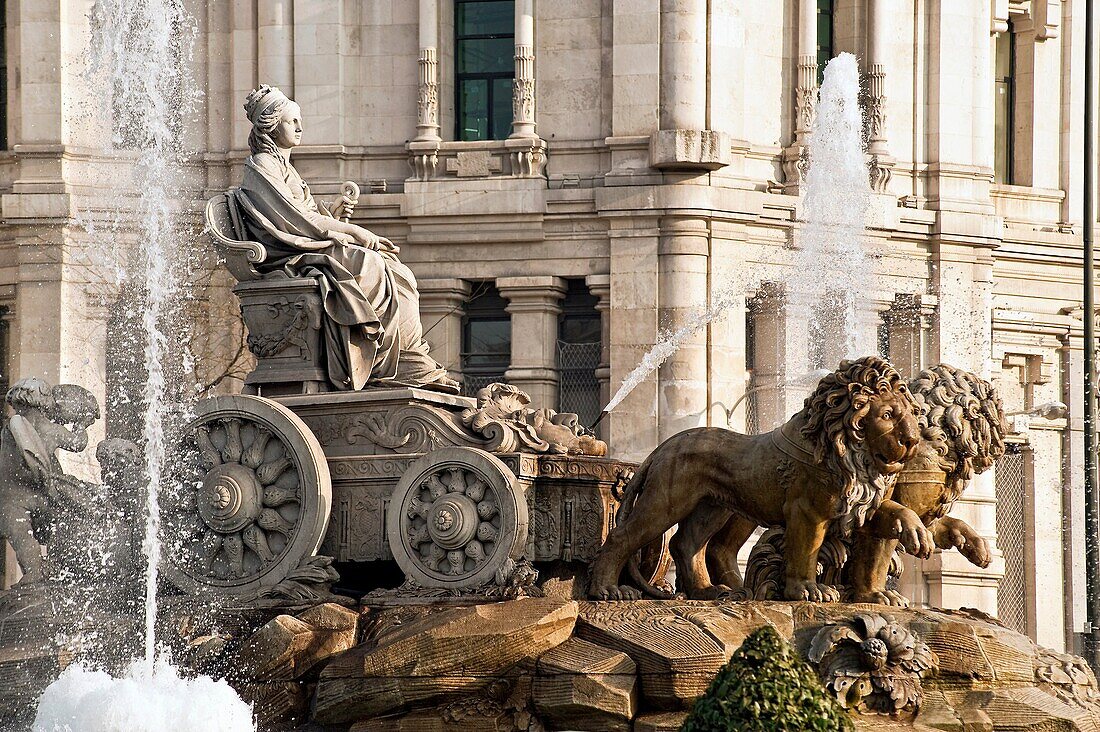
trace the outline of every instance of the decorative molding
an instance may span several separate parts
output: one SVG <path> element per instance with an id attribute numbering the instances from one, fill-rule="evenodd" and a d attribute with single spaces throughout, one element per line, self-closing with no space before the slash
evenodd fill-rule
<path id="1" fill-rule="evenodd" d="M 818 66 L 816 57 L 811 55 L 799 56 L 798 69 L 798 81 L 795 92 L 796 110 L 796 141 L 800 144 L 804 144 L 812 130 L 816 117 L 817 94 L 818 90 L 817 77 Z"/>
<path id="2" fill-rule="evenodd" d="M 535 120 L 535 94 L 534 57 L 533 46 L 518 43 L 515 47 L 515 76 L 513 82 L 513 136 L 533 137 Z M 530 131 L 522 128 L 530 125 Z"/>
<path id="3" fill-rule="evenodd" d="M 418 115 L 418 133 L 417 140 L 439 140 L 438 91 L 438 69 L 437 48 L 422 48 L 418 57 L 419 77 L 419 82 L 417 103 Z"/>

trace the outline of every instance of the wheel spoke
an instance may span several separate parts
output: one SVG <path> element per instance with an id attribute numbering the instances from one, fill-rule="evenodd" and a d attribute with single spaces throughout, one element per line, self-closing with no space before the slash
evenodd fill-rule
<path id="1" fill-rule="evenodd" d="M 488 500 L 483 500 L 477 504 L 477 509 L 479 517 L 484 520 L 489 520 L 499 512 L 499 508 L 495 503 Z"/>
<path id="2" fill-rule="evenodd" d="M 482 500 L 488 487 L 484 481 L 478 476 L 473 476 L 473 479 L 467 487 L 464 494 L 476 503 Z"/>
<path id="3" fill-rule="evenodd" d="M 464 493 L 466 488 L 466 483 L 464 475 L 460 469 L 452 468 L 449 472 L 447 481 L 448 491 L 453 492 Z"/>
<path id="4" fill-rule="evenodd" d="M 266 563 L 273 561 L 275 556 L 270 548 L 265 534 L 259 527 L 254 524 L 242 530 L 242 538 L 245 545 L 260 557 L 263 562 Z"/>
<path id="5" fill-rule="evenodd" d="M 224 463 L 236 463 L 240 461 L 243 448 L 241 438 L 241 418 L 231 417 L 223 421 L 226 433 L 226 443 L 221 453 Z"/>
<path id="6" fill-rule="evenodd" d="M 265 450 L 269 442 L 273 436 L 271 432 L 262 426 L 256 426 L 253 441 L 242 456 L 241 463 L 253 469 L 258 468 L 263 462 Z"/>
<path id="7" fill-rule="evenodd" d="M 487 521 L 483 521 L 479 523 L 477 530 L 477 540 L 484 542 L 496 542 L 499 533 L 497 528 Z"/>
<path id="8" fill-rule="evenodd" d="M 194 437 L 196 445 L 200 453 L 205 470 L 209 471 L 218 465 L 222 464 L 222 456 L 219 450 L 213 445 L 210 435 L 210 425 L 203 424 L 197 427 Z"/>
<path id="9" fill-rule="evenodd" d="M 224 537 L 222 543 L 228 559 L 231 576 L 238 578 L 243 576 L 244 572 L 243 565 L 243 543 L 240 534 L 231 534 Z"/>
<path id="10" fill-rule="evenodd" d="M 294 465 L 293 461 L 288 457 L 284 456 L 274 461 L 265 463 L 256 469 L 256 475 L 262 485 L 266 487 L 276 482 L 280 476 Z"/>
<path id="11" fill-rule="evenodd" d="M 286 520 L 274 509 L 266 508 L 261 511 L 256 522 L 262 528 L 268 531 L 274 531 L 280 533 L 289 540 L 294 527 L 294 525 Z"/>
<path id="12" fill-rule="evenodd" d="M 300 501 L 297 489 L 288 489 L 272 485 L 270 485 L 264 488 L 263 495 L 263 505 L 266 507 L 276 507 L 291 503 Z"/>
<path id="13" fill-rule="evenodd" d="M 464 550 L 465 554 L 479 564 L 486 558 L 484 547 L 480 541 L 474 539 L 467 544 Z"/>
<path id="14" fill-rule="evenodd" d="M 211 572 L 215 558 L 222 546 L 223 541 L 221 535 L 208 528 L 204 534 L 201 541 L 203 564 L 207 572 Z"/>
<path id="15" fill-rule="evenodd" d="M 426 542 L 431 540 L 429 532 L 425 525 L 421 525 L 410 529 L 408 536 L 409 547 L 418 550 L 421 545 Z"/>

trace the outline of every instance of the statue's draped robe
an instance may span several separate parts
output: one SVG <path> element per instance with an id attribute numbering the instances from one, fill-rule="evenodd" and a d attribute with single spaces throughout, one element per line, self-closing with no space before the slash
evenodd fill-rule
<path id="1" fill-rule="evenodd" d="M 343 244 L 333 238 L 334 218 L 313 199 L 308 187 L 288 160 L 274 154 L 261 152 L 246 159 L 244 179 L 237 194 L 250 238 L 266 245 L 268 258 L 259 268 L 264 272 L 281 271 L 291 277 L 309 277 L 318 279 L 325 314 L 324 325 L 328 378 L 337 389 L 360 389 L 369 382 L 389 386 L 432 384 L 447 374 L 430 356 L 420 320 L 417 286 L 413 274 L 393 253 L 377 252 L 355 244 Z"/>

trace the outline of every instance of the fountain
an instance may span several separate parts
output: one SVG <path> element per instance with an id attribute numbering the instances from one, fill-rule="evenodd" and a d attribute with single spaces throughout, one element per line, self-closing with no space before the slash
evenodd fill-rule
<path id="1" fill-rule="evenodd" d="M 835 604 L 846 556 L 819 551 L 823 535 L 873 527 L 874 556 L 900 542 L 920 554 L 962 529 L 942 516 L 957 493 L 1002 447 L 996 429 L 980 445 L 936 443 L 953 416 L 938 380 L 951 378 L 964 396 L 982 395 L 982 420 L 998 421 L 999 402 L 987 383 L 944 366 L 908 391 L 889 362 L 874 356 L 846 362 L 820 380 L 806 409 L 773 434 L 747 437 L 716 428 L 684 433 L 703 447 L 636 466 L 606 456 L 607 447 L 572 415 L 541 408 L 516 386 L 492 383 L 472 398 L 459 396 L 419 341 L 416 284 L 391 243 L 350 222 L 357 187 L 350 182 L 332 208 L 312 199 L 289 159 L 301 136 L 302 109 L 264 84 L 245 103 L 253 128 L 244 184 L 208 201 L 205 222 L 232 275 L 257 365 L 241 394 L 206 398 L 189 409 L 169 408 L 182 369 L 165 324 L 178 301 L 170 166 L 180 152 L 168 121 L 189 94 L 187 77 L 169 71 L 162 52 L 188 23 L 180 0 L 105 0 L 95 5 L 97 54 L 91 65 L 121 96 L 137 154 L 135 212 L 147 254 L 139 277 L 146 377 L 142 382 L 144 459 L 134 463 L 135 444 L 106 440 L 97 448 L 104 486 L 76 480 L 57 467 L 56 450 L 83 451 L 99 405 L 80 387 L 23 380 L 6 397 L 17 413 L 2 438 L 30 451 L 0 451 L 1 487 L 47 493 L 53 517 L 69 512 L 119 531 L 110 576 L 127 578 L 127 546 L 140 544 L 144 652 L 113 675 L 89 662 L 72 664 L 41 694 L 35 730 L 215 730 L 331 728 L 370 730 L 458 728 L 539 731 L 547 729 L 674 730 L 746 637 L 767 625 L 778 655 L 809 659 L 798 681 L 834 698 L 862 728 L 1010 730 L 1020 717 L 1071 730 L 1100 730 L 1100 688 L 1081 659 L 1041 649 L 981 613 Z M 837 59 L 827 70 L 802 242 L 803 271 L 836 264 L 863 271 L 861 240 L 865 180 L 855 95 L 855 60 Z M 837 275 L 792 286 L 792 297 L 826 296 L 839 318 L 811 317 L 823 349 L 806 363 L 857 353 L 861 345 L 855 283 Z M 701 577 L 728 564 L 754 523 L 793 525 L 789 547 L 778 540 L 752 564 L 739 603 Z M 695 321 L 662 339 L 607 406 L 613 407 L 688 335 L 738 300 L 721 294 Z M 953 453 L 974 458 L 958 476 L 927 464 L 895 495 L 910 462 Z M 81 564 L 63 551 L 74 542 L 36 525 L 30 531 L 56 565 Z M 663 583 L 671 546 L 664 528 L 690 513 L 673 543 L 687 600 Z M 670 599 L 594 603 L 588 595 L 638 596 L 620 589 L 624 564 L 638 587 Z M 394 343 L 359 338 L 383 320 L 410 328 Z M 392 307 L 368 309 L 333 263 Z M 0 608 L 49 586 L 49 577 L 0 596 Z M 867 585 L 872 601 L 892 602 L 876 574 Z M 146 517 L 141 543 L 124 534 L 138 513 Z M 25 551 L 20 566 L 33 568 L 35 551 Z M 930 496 L 919 517 L 908 504 Z M 806 602 L 776 602 L 775 591 Z M 33 475 L 14 479 L 22 460 Z M 815 575 L 817 560 L 837 572 Z M 702 554 L 710 530 L 715 555 Z M 984 558 L 974 535 L 972 562 Z M 788 503 L 801 513 L 788 523 Z"/>

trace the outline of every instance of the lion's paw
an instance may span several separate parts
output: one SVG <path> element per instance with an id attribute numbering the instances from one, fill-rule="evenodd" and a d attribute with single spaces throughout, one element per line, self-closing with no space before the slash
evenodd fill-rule
<path id="1" fill-rule="evenodd" d="M 733 588 L 723 584 L 718 584 L 700 588 L 687 593 L 690 599 L 699 600 L 713 600 L 728 596 L 734 592 Z"/>
<path id="2" fill-rule="evenodd" d="M 959 551 L 974 565 L 984 568 L 988 567 L 992 561 L 992 554 L 988 542 L 980 536 L 976 536 L 968 539 L 963 545 L 959 547 Z"/>
<path id="3" fill-rule="evenodd" d="M 606 587 L 596 588 L 590 591 L 589 595 L 594 599 L 608 601 L 631 600 L 637 600 L 642 598 L 641 592 L 636 588 L 625 585 L 611 585 Z"/>
<path id="4" fill-rule="evenodd" d="M 910 603 L 906 597 L 895 591 L 886 589 L 880 592 L 875 592 L 871 591 L 860 593 L 855 593 L 852 597 L 852 602 L 861 603 L 868 603 L 899 607 L 908 607 Z"/>
<path id="5" fill-rule="evenodd" d="M 787 580 L 785 590 L 786 599 L 798 601 L 798 600 L 814 602 L 838 602 L 840 598 L 839 592 L 832 586 L 811 580 Z"/>

